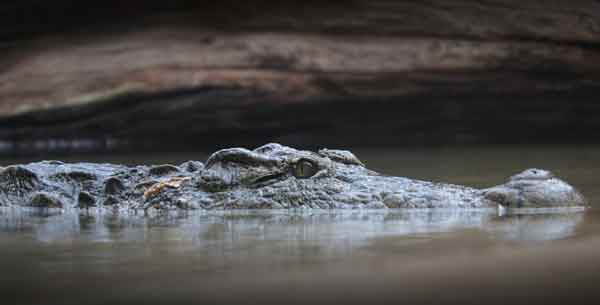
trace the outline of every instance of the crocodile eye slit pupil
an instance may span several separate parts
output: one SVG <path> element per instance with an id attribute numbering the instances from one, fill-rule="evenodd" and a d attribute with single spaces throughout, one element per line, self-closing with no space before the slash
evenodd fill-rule
<path id="1" fill-rule="evenodd" d="M 312 162 L 308 160 L 300 160 L 294 165 L 293 169 L 293 173 L 295 177 L 300 178 L 308 178 L 316 174 L 317 170 L 317 166 Z"/>

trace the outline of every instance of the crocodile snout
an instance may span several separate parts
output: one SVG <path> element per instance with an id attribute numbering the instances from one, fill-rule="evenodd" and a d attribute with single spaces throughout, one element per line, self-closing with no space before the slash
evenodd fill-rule
<path id="1" fill-rule="evenodd" d="M 487 199 L 507 207 L 548 207 L 571 206 L 584 206 L 586 203 L 585 199 L 578 190 L 564 181 L 554 176 L 550 171 L 539 169 L 529 169 L 511 177 L 507 183 L 487 189 L 483 190 L 484 197 Z"/>

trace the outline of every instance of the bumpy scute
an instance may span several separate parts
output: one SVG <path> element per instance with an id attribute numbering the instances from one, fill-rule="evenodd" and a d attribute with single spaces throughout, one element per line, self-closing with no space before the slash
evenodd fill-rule
<path id="1" fill-rule="evenodd" d="M 163 176 L 178 172 L 181 170 L 176 166 L 168 164 L 163 164 L 165 165 L 160 165 L 151 167 L 149 170 L 149 174 L 155 176 Z"/>
<path id="2" fill-rule="evenodd" d="M 0 173 L 0 182 L 6 190 L 18 192 L 21 191 L 25 191 L 34 189 L 39 182 L 37 175 L 33 172 L 25 167 L 16 165 L 17 166 L 10 166 L 3 169 Z"/>
<path id="3" fill-rule="evenodd" d="M 349 151 L 343 150 L 320 149 L 318 153 L 323 156 L 328 158 L 334 161 L 346 164 L 364 166 L 364 164 L 353 154 Z"/>
<path id="4" fill-rule="evenodd" d="M 29 205 L 33 207 L 52 208 L 62 208 L 64 204 L 63 203 L 55 194 L 53 194 L 45 192 L 39 192 L 32 195 Z"/>
<path id="5" fill-rule="evenodd" d="M 108 195 L 116 195 L 121 194 L 124 190 L 125 192 L 125 186 L 122 180 L 116 177 L 110 177 L 104 181 L 104 192 Z"/>
<path id="6" fill-rule="evenodd" d="M 96 206 L 96 198 L 87 192 L 80 192 L 78 196 L 78 202 L 77 207 L 80 208 L 87 208 Z"/>

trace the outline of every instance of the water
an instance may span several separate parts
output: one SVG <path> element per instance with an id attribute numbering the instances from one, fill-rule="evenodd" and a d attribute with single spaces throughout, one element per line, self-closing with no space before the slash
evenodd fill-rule
<path id="1" fill-rule="evenodd" d="M 579 188 L 592 204 L 587 210 L 565 209 L 503 214 L 493 209 L 477 210 L 235 211 L 231 212 L 205 211 L 157 213 L 116 213 L 93 211 L 88 212 L 0 208 L 0 294 L 7 304 L 204 303 L 246 304 L 323 303 L 482 303 L 597 303 L 600 295 L 595 292 L 600 275 L 600 212 L 596 208 L 600 193 L 600 186 L 596 174 L 600 172 L 600 146 L 504 146 L 500 147 L 424 148 L 408 150 L 352 149 L 371 168 L 388 174 L 483 187 L 501 183 L 509 176 L 527 167 L 547 168 Z M 135 163 L 178 163 L 188 159 L 204 159 L 206 154 L 168 154 L 164 155 L 73 156 L 68 159 Z M 3 164 L 28 161 L 6 159 Z"/>

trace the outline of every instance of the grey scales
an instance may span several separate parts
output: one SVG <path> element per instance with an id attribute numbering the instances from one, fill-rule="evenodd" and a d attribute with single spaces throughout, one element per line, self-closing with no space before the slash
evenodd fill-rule
<path id="1" fill-rule="evenodd" d="M 575 188 L 546 170 L 528 169 L 509 178 L 506 183 L 485 189 L 442 183 L 437 183 L 384 175 L 368 169 L 354 154 L 345 150 L 322 149 L 317 152 L 299 150 L 271 142 L 256 149 L 232 148 L 220 150 L 211 155 L 206 162 L 189 161 L 179 165 L 131 166 L 91 163 L 65 163 L 58 161 L 45 161 L 4 167 L 0 171 L 0 206 L 19 206 L 53 208 L 76 208 L 175 209 L 283 209 L 304 208 L 327 209 L 378 208 L 472 208 L 503 207 L 516 208 L 585 206 L 586 200 Z"/>

